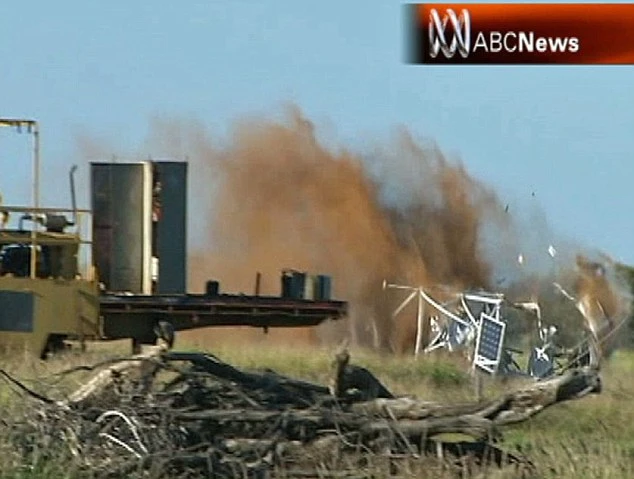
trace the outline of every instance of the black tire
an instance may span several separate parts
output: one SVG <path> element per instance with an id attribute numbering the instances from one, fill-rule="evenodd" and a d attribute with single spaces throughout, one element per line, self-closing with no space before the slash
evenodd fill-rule
<path id="1" fill-rule="evenodd" d="M 136 355 L 141 354 L 142 350 L 142 342 L 137 338 L 131 338 L 132 355 Z"/>
<path id="2" fill-rule="evenodd" d="M 64 335 L 52 334 L 48 338 L 45 348 L 40 357 L 43 360 L 45 360 L 51 355 L 59 354 L 60 352 L 64 352 L 69 349 L 64 341 L 68 338 Z"/>

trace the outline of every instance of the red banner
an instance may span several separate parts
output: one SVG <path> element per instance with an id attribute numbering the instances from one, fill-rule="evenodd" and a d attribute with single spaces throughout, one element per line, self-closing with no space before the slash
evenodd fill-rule
<path id="1" fill-rule="evenodd" d="M 628 64 L 634 64 L 634 4 L 413 4 L 407 5 L 408 37 L 408 62 L 428 64 Z"/>

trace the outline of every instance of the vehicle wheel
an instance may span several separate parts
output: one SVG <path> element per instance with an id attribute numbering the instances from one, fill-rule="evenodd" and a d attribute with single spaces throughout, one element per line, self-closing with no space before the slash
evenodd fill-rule
<path id="1" fill-rule="evenodd" d="M 46 346 L 44 350 L 41 355 L 41 360 L 46 360 L 49 356 L 57 354 L 66 351 L 68 347 L 65 342 L 66 336 L 52 334 L 54 335 L 49 335 Z"/>
<path id="2" fill-rule="evenodd" d="M 141 354 L 142 350 L 142 345 L 141 341 L 137 338 L 133 338 L 131 339 L 132 345 L 132 354 L 135 355 Z"/>

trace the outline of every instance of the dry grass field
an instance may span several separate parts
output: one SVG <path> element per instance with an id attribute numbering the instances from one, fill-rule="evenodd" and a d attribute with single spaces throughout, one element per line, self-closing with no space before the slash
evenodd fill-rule
<path id="1" fill-rule="evenodd" d="M 580 400 L 553 406 L 529 421 L 504 429 L 502 446 L 509 451 L 519 451 L 530 458 L 536 466 L 535 478 L 634 478 L 634 353 L 619 350 L 603 367 L 603 392 Z M 414 395 L 422 399 L 446 403 L 472 400 L 474 392 L 471 380 L 463 365 L 455 359 L 438 355 L 419 358 L 381 356 L 371 352 L 351 349 L 353 362 L 368 368 L 393 392 L 400 395 Z M 291 347 L 263 342 L 259 344 L 242 344 L 228 342 L 207 348 L 222 359 L 244 369 L 254 370 L 268 368 L 290 376 L 324 384 L 328 381 L 333 349 L 302 346 Z M 34 390 L 55 398 L 61 398 L 88 377 L 88 372 L 75 373 L 61 381 L 51 377 L 52 373 L 75 366 L 94 363 L 109 357 L 127 354 L 128 343 L 90 345 L 88 352 L 83 355 L 71 353 L 44 363 L 27 356 L 4 358 L 2 369 Z M 14 438 L 3 437 L 0 443 L 0 478 L 66 478 L 77 477 L 71 464 L 38 461 L 19 464 L 12 452 Z M 4 412 L 4 424 L 10 424 L 12 413 L 24 407 L 35 408 L 39 405 L 7 381 L 0 388 L 0 399 Z M 456 477 L 439 464 L 425 460 L 412 460 L 405 470 L 400 471 L 398 477 Z M 356 477 L 388 477 L 389 472 L 377 456 L 375 464 L 371 464 Z M 475 471 L 475 477 L 517 477 L 517 471 L 496 469 Z M 492 396 L 517 385 L 486 380 L 485 395 Z M 200 350 L 203 346 L 183 341 L 177 347 L 182 350 Z"/>

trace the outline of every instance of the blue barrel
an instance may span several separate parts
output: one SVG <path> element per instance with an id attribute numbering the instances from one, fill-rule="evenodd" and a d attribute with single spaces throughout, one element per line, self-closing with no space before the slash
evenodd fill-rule
<path id="1" fill-rule="evenodd" d="M 219 294 L 219 282 L 214 280 L 210 280 L 206 282 L 206 288 L 205 288 L 207 297 L 208 296 L 218 296 Z"/>
<path id="2" fill-rule="evenodd" d="M 282 295 L 281 293 L 282 298 L 293 298 L 293 277 L 291 273 L 284 271 L 282 274 L 281 280 L 282 290 Z"/>
<path id="3" fill-rule="evenodd" d="M 292 299 L 303 299 L 304 297 L 305 286 L 306 278 L 306 274 L 301 272 L 292 272 Z"/>
<path id="4" fill-rule="evenodd" d="M 316 283 L 315 288 L 314 297 L 316 301 L 330 301 L 331 297 L 332 281 L 330 276 L 324 275 L 318 275 L 316 278 Z"/>

